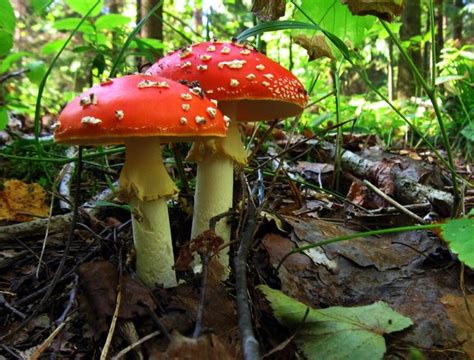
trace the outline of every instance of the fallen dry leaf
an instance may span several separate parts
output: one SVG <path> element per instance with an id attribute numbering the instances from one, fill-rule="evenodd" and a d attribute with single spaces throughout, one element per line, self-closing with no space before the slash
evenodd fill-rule
<path id="1" fill-rule="evenodd" d="M 298 35 L 294 37 L 294 41 L 299 45 L 305 49 L 306 49 L 309 57 L 309 62 L 319 58 L 326 57 L 335 60 L 335 57 L 330 47 L 327 43 L 324 35 L 318 34 L 311 37 L 304 35 Z"/>
<path id="2" fill-rule="evenodd" d="M 450 321 L 453 325 L 455 329 L 457 338 L 462 345 L 463 349 L 469 356 L 469 358 L 474 358 L 474 320 L 469 313 L 466 307 L 465 299 L 463 297 L 450 294 L 446 294 L 441 298 L 441 302 L 444 306 L 447 312 Z M 474 309 L 474 295 L 471 294 L 466 297 L 467 302 L 472 312 Z"/>
<path id="3" fill-rule="evenodd" d="M 347 4 L 351 13 L 355 15 L 363 16 L 364 15 L 372 15 L 384 20 L 388 21 L 392 21 L 395 16 L 399 16 L 403 10 L 404 4 L 404 0 L 343 0 L 343 3 Z"/>
<path id="4" fill-rule="evenodd" d="M 35 183 L 31 184 L 27 184 L 19 180 L 13 180 L 6 180 L 3 185 L 3 189 L 0 193 L 0 220 L 14 221 L 21 222 L 29 221 L 37 217 L 47 217 L 49 213 L 49 208 L 46 202 L 46 192 L 40 185 Z"/>
<path id="5" fill-rule="evenodd" d="M 281 17 L 285 15 L 286 0 L 254 0 L 252 3 L 252 7 L 251 11 L 257 16 L 259 20 L 265 21 L 276 20 Z"/>

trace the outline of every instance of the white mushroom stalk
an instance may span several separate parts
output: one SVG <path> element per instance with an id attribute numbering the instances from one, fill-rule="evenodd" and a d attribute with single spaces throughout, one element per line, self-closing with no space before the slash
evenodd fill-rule
<path id="1" fill-rule="evenodd" d="M 171 233 L 167 203 L 167 198 L 177 192 L 177 188 L 168 174 L 163 164 L 159 138 L 136 138 L 126 140 L 126 160 L 119 179 L 121 196 L 127 199 L 133 208 L 132 215 L 133 235 L 136 254 L 136 270 L 139 278 L 148 286 L 161 285 L 166 288 L 173 287 L 177 285 L 174 267 L 174 258 Z"/>

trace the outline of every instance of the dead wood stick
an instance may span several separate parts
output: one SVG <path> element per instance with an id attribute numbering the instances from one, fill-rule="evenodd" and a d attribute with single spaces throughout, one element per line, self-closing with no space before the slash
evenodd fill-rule
<path id="1" fill-rule="evenodd" d="M 399 203 L 383 192 L 367 180 L 363 180 L 363 183 L 378 195 L 382 197 L 384 199 L 391 204 L 401 212 L 408 216 L 412 218 L 416 221 L 421 224 L 425 224 L 427 222 L 422 219 L 422 218 L 415 214 Z"/>
<path id="2" fill-rule="evenodd" d="M 249 198 L 248 210 L 245 225 L 239 237 L 240 242 L 237 254 L 234 258 L 235 284 L 236 292 L 236 300 L 238 309 L 239 323 L 239 328 L 242 345 L 243 358 L 246 360 L 256 360 L 260 358 L 259 352 L 259 344 L 254 334 L 253 329 L 252 318 L 250 309 L 248 296 L 247 267 L 247 259 L 257 226 L 257 214 L 255 206 Z"/>
<path id="3" fill-rule="evenodd" d="M 436 189 L 430 186 L 421 184 L 414 180 L 410 179 L 403 175 L 400 171 L 393 169 L 392 174 L 395 186 L 395 196 L 397 200 L 409 203 L 423 203 L 427 202 L 441 204 L 447 207 L 452 208 L 454 200 L 452 195 L 444 191 Z M 365 159 L 351 151 L 345 150 L 342 155 L 342 169 L 361 177 L 366 177 L 376 163 L 373 161 Z M 319 141 L 315 141 L 322 149 L 326 150 L 331 158 L 335 158 L 335 146 L 327 142 Z"/>
<path id="4" fill-rule="evenodd" d="M 61 179 L 59 185 L 59 194 L 64 198 L 59 201 L 59 207 L 64 210 L 71 211 L 71 199 L 70 192 L 72 180 L 72 175 L 76 165 L 77 164 L 73 161 L 64 165 L 60 172 Z M 71 159 L 74 155 L 77 149 L 73 145 L 66 150 L 66 156 Z"/>
<path id="5" fill-rule="evenodd" d="M 48 218 L 41 218 L 43 219 L 38 219 L 27 222 L 0 227 L 0 241 L 4 241 L 16 238 L 21 238 L 31 236 L 36 236 L 41 233 L 45 232 L 48 226 Z M 114 195 L 111 189 L 106 189 L 95 197 L 94 200 L 86 202 L 80 207 L 80 211 L 90 216 L 95 216 L 99 210 L 94 206 L 94 202 L 99 201 L 105 201 L 113 199 Z M 52 216 L 49 220 L 49 233 L 52 234 L 63 231 L 71 222 L 73 217 L 73 213 L 69 213 L 62 215 L 58 215 Z"/>

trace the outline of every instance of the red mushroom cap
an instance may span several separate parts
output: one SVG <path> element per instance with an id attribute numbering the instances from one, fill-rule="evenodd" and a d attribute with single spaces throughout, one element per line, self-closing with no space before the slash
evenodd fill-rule
<path id="1" fill-rule="evenodd" d="M 56 142 L 72 144 L 115 144 L 124 142 L 124 139 L 132 137 L 160 137 L 160 141 L 164 142 L 193 141 L 202 136 L 217 137 L 225 137 L 227 130 L 227 122 L 222 114 L 217 108 L 215 103 L 205 98 L 195 90 L 174 81 L 156 76 L 141 74 L 130 75 L 107 81 L 88 90 L 69 103 L 60 114 L 54 136 Z"/>
<path id="2" fill-rule="evenodd" d="M 173 52 L 159 60 L 146 71 L 148 73 L 165 77 L 176 80 L 198 81 L 208 97 L 221 101 L 239 101 L 238 107 L 237 120 L 242 121 L 269 120 L 279 117 L 283 118 L 300 114 L 307 102 L 307 93 L 300 81 L 289 71 L 248 45 L 230 42 L 202 42 Z M 254 101 L 259 101 L 258 105 Z"/>

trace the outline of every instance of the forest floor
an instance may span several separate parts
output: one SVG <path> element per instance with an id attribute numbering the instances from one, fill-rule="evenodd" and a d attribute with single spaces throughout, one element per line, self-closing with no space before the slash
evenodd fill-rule
<path id="1" fill-rule="evenodd" d="M 387 359 L 421 358 L 420 352 L 428 359 L 468 359 L 474 357 L 473 318 L 469 309 L 474 309 L 474 272 L 462 266 L 435 232 L 423 230 L 369 236 L 325 245 L 291 255 L 280 264 L 285 255 L 296 248 L 361 231 L 434 222 L 449 216 L 452 200 L 450 179 L 430 152 L 410 150 L 404 146 L 385 149 L 375 136 L 345 135 L 340 177 L 335 179 L 334 144 L 319 141 L 311 134 L 292 136 L 280 129 L 269 129 L 258 134 L 249 165 L 236 176 L 236 214 L 232 218 L 235 239 L 243 240 L 250 233 L 252 242 L 247 264 L 248 290 L 255 333 L 263 354 L 270 358 L 286 359 L 305 358 L 296 340 L 299 334 L 282 326 L 276 319 L 264 295 L 257 286 L 264 283 L 313 308 L 319 309 L 331 306 L 360 306 L 382 301 L 414 323 L 405 330 L 385 335 Z M 151 359 L 233 359 L 242 357 L 233 270 L 228 280 L 220 281 L 223 269 L 214 261 L 209 262 L 207 281 L 187 270 L 185 261 L 179 265 L 180 286 L 172 289 L 148 289 L 139 282 L 133 270 L 133 242 L 129 210 L 122 206 L 110 206 L 115 198 L 106 189 L 104 177 L 115 172 L 105 173 L 86 165 L 81 181 L 80 204 L 78 218 L 71 233 L 72 211 L 54 207 L 51 219 L 0 223 L 0 358 L 53 358 L 95 359 L 107 351 L 110 358 Z M 174 238 L 184 257 L 191 226 L 191 194 L 184 192 L 171 203 L 170 214 Z M 472 182 L 472 168 L 458 160 L 458 173 Z M 467 213 L 474 205 L 472 193 L 466 190 L 463 205 Z M 123 154 L 109 155 L 109 163 L 122 164 Z M 193 165 L 185 164 L 186 177 L 192 178 Z M 405 213 L 390 203 L 391 198 L 404 205 Z M 204 314 L 196 333 L 195 326 L 201 308 Z M 236 241 L 229 248 L 233 257 L 238 245 Z M 376 195 L 374 188 L 382 190 L 386 197 Z"/>

